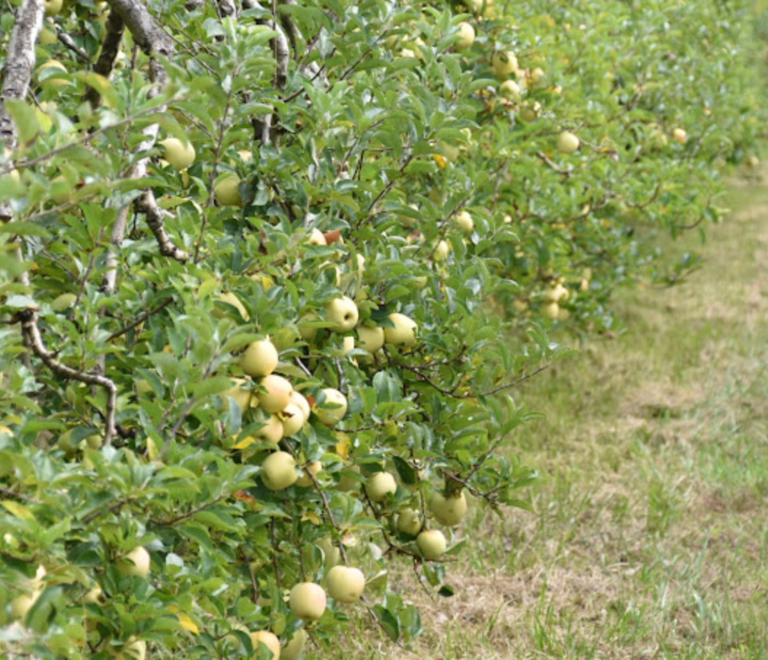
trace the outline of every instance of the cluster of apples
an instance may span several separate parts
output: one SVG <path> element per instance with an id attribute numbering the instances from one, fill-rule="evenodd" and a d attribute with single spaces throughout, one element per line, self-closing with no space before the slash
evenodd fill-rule
<path id="1" fill-rule="evenodd" d="M 570 290 L 564 286 L 564 280 L 561 278 L 547 286 L 543 293 L 544 304 L 543 308 L 543 312 L 545 316 L 551 319 L 558 319 L 562 320 L 564 310 L 560 306 L 560 302 L 568 299 L 570 295 Z"/>

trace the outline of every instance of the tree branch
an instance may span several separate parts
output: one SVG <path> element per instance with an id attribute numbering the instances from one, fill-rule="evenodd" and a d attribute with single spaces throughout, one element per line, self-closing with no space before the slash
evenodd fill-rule
<path id="1" fill-rule="evenodd" d="M 125 29 L 125 24 L 119 14 L 115 11 L 111 11 L 106 22 L 106 29 L 104 38 L 102 42 L 100 55 L 94 68 L 94 72 L 108 78 L 113 70 L 115 62 L 121 46 Z M 90 103 L 92 107 L 97 107 L 100 102 L 100 93 L 93 87 L 89 87 L 84 99 Z"/>

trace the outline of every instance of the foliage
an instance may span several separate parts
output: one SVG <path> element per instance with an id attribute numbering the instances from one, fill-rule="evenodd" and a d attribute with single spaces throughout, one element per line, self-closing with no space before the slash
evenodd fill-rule
<path id="1" fill-rule="evenodd" d="M 0 377 L 0 530 L 0 639 L 13 652 L 45 657 L 110 657 L 135 640 L 146 640 L 157 657 L 249 657 L 257 652 L 247 632 L 270 628 L 286 642 L 301 625 L 284 597 L 298 581 L 322 581 L 338 549 L 343 561 L 366 568 L 366 608 L 391 639 L 410 639 L 421 632 L 418 612 L 387 584 L 387 565 L 401 556 L 446 596 L 446 564 L 462 545 L 460 534 L 445 527 L 451 546 L 442 561 L 425 562 L 413 536 L 397 529 L 397 512 L 410 508 L 426 517 L 426 527 L 442 527 L 428 512 L 431 495 L 464 493 L 492 508 L 527 505 L 523 489 L 537 475 L 500 448 L 531 415 L 510 394 L 514 385 L 558 356 L 544 327 L 574 311 L 584 326 L 609 326 L 608 293 L 648 259 L 632 236 L 638 222 L 653 222 L 674 232 L 718 216 L 716 177 L 724 162 L 746 159 L 762 123 L 747 57 L 752 16 L 746 3 L 610 2 L 484 4 L 471 14 L 456 6 L 375 2 L 276 3 L 280 27 L 271 23 L 273 9 L 250 6 L 234 17 L 221 6 L 150 2 L 149 9 L 174 41 L 174 53 L 158 57 L 168 81 L 159 89 L 150 81 L 153 63 L 128 30 L 110 78 L 91 72 L 107 28 L 104 5 L 69 0 L 46 28 L 59 31 L 60 40 L 36 48 L 38 63 L 56 57 L 67 70 L 39 69 L 29 99 L 5 101 L 20 143 L 0 165 L 0 200 L 11 205 L 13 220 L 0 227 Z M 265 391 L 243 372 L 240 355 L 247 346 L 269 336 L 281 354 L 278 370 L 313 406 L 326 409 L 327 387 L 344 392 L 349 408 L 339 425 L 322 424 L 317 413 L 280 447 L 294 456 L 304 483 L 278 491 L 265 487 L 260 467 L 275 445 L 263 439 L 267 416 L 252 405 Z M 391 313 L 405 314 L 418 324 L 415 346 L 392 343 L 373 354 L 348 342 L 363 328 L 394 330 Z M 305 626 L 320 647 L 331 644 L 353 610 L 333 602 L 320 620 Z M 162 139 L 190 140 L 195 162 L 180 171 L 166 162 Z M 357 330 L 337 330 L 328 308 L 347 295 L 360 311 Z M 381 470 L 397 476 L 398 490 L 376 502 L 362 486 Z M 126 555 L 140 545 L 151 551 L 149 579 L 126 570 Z M 475 44 L 457 51 L 457 24 L 464 19 L 475 25 Z M 491 56 L 511 49 L 521 67 L 503 76 Z M 579 136 L 579 151 L 559 154 L 555 142 L 564 128 Z M 35 601 L 20 622 L 12 604 L 23 594 Z M 108 432 L 112 403 L 104 379 L 114 384 L 116 437 Z M 501 96 L 502 79 L 517 81 L 521 98 Z M 287 32 L 291 60 L 284 72 L 278 47 Z M 0 18 L 5 45 L 15 21 L 8 11 Z M 501 339 L 511 326 L 525 339 L 510 347 Z M 219 185 L 238 177 L 227 201 Z M 493 311 L 515 300 L 506 320 Z M 323 464 L 316 477 L 303 468 L 316 460 Z M 126 234 L 115 230 L 129 212 Z M 146 175 L 131 176 L 149 158 Z M 101 103 L 83 100 L 94 89 Z M 468 210 L 472 227 L 458 220 Z"/>

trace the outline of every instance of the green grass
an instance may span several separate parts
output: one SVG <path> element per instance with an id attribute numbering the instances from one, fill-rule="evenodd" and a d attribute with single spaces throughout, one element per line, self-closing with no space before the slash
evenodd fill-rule
<path id="1" fill-rule="evenodd" d="M 458 565 L 449 567 L 449 581 L 458 592 L 451 598 L 429 598 L 417 585 L 411 571 L 395 576 L 395 583 L 421 606 L 426 633 L 405 650 L 372 636 L 351 636 L 343 642 L 346 658 L 710 658 L 765 658 L 768 654 L 768 532 L 764 510 L 768 482 L 768 185 L 736 180 L 730 196 L 731 218 L 710 230 L 705 246 L 693 234 L 667 246 L 673 258 L 693 249 L 704 253 L 705 266 L 673 289 L 649 287 L 619 292 L 614 303 L 627 330 L 619 339 L 596 339 L 581 346 L 579 353 L 526 384 L 519 394 L 528 407 L 544 412 L 547 419 L 525 426 L 509 447 L 544 474 L 533 493 L 534 514 L 515 510 L 500 519 L 478 505 L 472 508 L 462 535 L 470 540 Z"/>

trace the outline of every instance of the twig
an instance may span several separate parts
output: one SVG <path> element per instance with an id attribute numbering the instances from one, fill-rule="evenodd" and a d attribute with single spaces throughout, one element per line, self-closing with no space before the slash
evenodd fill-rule
<path id="1" fill-rule="evenodd" d="M 107 78 L 112 72 L 122 42 L 125 29 L 125 24 L 120 16 L 117 12 L 111 11 L 106 22 L 106 29 L 104 38 L 102 42 L 100 55 L 94 68 L 94 72 Z M 99 103 L 101 97 L 98 91 L 95 87 L 90 87 L 83 98 L 95 108 Z"/>
<path id="2" fill-rule="evenodd" d="M 152 316 L 160 312 L 173 302 L 174 298 L 168 298 L 156 307 L 144 313 L 128 325 L 112 333 L 105 341 L 107 343 L 125 334 L 134 328 L 143 323 Z"/>

